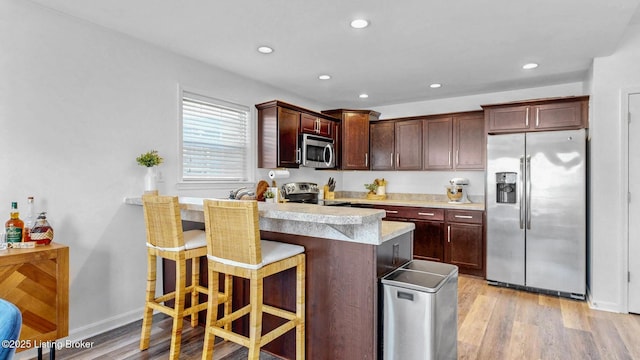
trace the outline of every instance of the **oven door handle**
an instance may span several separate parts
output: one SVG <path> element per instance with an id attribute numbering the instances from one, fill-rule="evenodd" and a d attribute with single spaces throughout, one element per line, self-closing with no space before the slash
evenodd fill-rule
<path id="1" fill-rule="evenodd" d="M 323 158 L 326 159 L 326 153 L 328 150 L 329 154 L 329 159 L 328 161 L 324 161 L 327 166 L 331 166 L 333 159 L 334 154 L 333 153 L 333 148 L 332 144 L 327 144 L 324 149 L 323 154 Z"/>

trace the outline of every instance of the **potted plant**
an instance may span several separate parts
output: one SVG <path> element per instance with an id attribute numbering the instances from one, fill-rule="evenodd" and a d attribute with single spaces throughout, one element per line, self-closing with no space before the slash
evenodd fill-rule
<path id="1" fill-rule="evenodd" d="M 267 190 L 264 194 L 265 202 L 275 202 L 275 195 L 271 190 Z"/>
<path id="2" fill-rule="evenodd" d="M 136 158 L 138 164 L 147 168 L 147 172 L 145 175 L 145 192 L 152 192 L 157 190 L 156 179 L 157 181 L 156 167 L 163 162 L 163 158 L 159 156 L 158 151 L 156 150 L 152 150 L 142 154 Z"/>

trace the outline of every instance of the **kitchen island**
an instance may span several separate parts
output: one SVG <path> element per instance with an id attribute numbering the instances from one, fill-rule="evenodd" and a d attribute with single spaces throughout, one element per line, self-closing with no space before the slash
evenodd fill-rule
<path id="1" fill-rule="evenodd" d="M 306 359 L 378 359 L 380 315 L 378 303 L 379 278 L 412 258 L 414 223 L 382 221 L 385 214 L 384 210 L 341 207 L 329 207 L 310 204 L 280 204 L 259 202 L 259 210 L 261 238 L 305 246 L 306 265 Z M 295 310 L 294 271 L 290 270 L 266 279 L 264 286 L 264 303 L 281 306 Z M 201 198 L 180 198 L 181 213 L 184 221 L 200 224 L 204 222 Z M 284 358 L 293 359 L 295 352 L 295 337 L 293 331 L 269 344 L 264 349 Z M 238 306 L 248 298 L 248 282 L 237 279 L 234 283 L 234 307 Z M 266 316 L 263 325 L 265 332 L 277 326 L 275 320 Z M 127 204 L 141 205 L 141 198 L 130 198 L 125 200 Z M 239 323 L 239 328 L 245 330 L 246 324 Z"/>

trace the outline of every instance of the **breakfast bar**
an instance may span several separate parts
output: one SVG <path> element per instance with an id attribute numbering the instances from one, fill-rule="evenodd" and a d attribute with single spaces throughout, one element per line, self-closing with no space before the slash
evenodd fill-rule
<path id="1" fill-rule="evenodd" d="M 262 239 L 271 240 L 305 246 L 306 260 L 306 358 L 313 359 L 374 359 L 378 358 L 380 322 L 378 302 L 379 278 L 412 258 L 413 232 L 415 224 L 381 220 L 385 215 L 384 210 L 346 207 L 329 207 L 310 204 L 276 203 L 259 203 L 260 230 Z M 289 292 L 291 282 L 295 281 L 292 270 L 265 280 L 264 295 L 265 302 L 295 310 L 295 295 Z M 180 197 L 180 203 L 182 219 L 189 226 L 203 226 L 202 198 Z M 291 332 L 269 344 L 263 349 L 284 358 L 293 359 L 295 354 L 295 335 Z M 244 301 L 248 295 L 247 282 L 234 281 L 234 307 Z M 262 327 L 264 333 L 279 324 L 266 316 Z M 141 198 L 127 198 L 126 203 L 134 205 L 142 205 Z"/>

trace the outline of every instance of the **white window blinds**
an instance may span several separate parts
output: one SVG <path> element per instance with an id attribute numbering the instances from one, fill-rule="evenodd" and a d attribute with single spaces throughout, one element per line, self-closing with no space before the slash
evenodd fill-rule
<path id="1" fill-rule="evenodd" d="M 182 173 L 183 181 L 248 181 L 248 166 L 249 136 L 248 131 L 249 109 L 243 106 L 229 103 L 188 92 L 182 91 Z"/>

